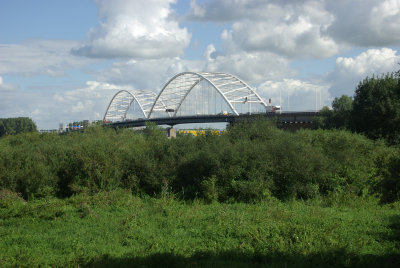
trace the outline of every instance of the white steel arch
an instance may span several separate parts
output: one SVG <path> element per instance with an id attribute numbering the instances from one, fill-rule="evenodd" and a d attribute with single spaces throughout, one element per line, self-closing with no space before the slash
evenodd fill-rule
<path id="1" fill-rule="evenodd" d="M 140 91 L 133 91 L 121 90 L 115 94 L 110 102 L 104 115 L 103 122 L 122 121 L 126 120 L 127 113 L 132 104 L 136 101 L 139 107 L 139 110 L 143 113 L 143 118 L 147 118 L 150 110 L 155 100 L 156 96 L 155 92 L 142 90 Z"/>
<path id="2" fill-rule="evenodd" d="M 239 111 L 235 107 L 235 103 L 245 103 L 251 106 L 252 104 L 259 104 L 266 107 L 266 103 L 261 98 L 249 85 L 235 76 L 227 73 L 193 72 L 184 72 L 176 75 L 169 80 L 157 96 L 149 112 L 148 117 L 149 118 L 154 115 L 154 112 L 164 112 L 168 117 L 176 116 L 182 104 L 188 95 L 201 81 L 205 81 L 215 89 L 226 103 L 235 115 L 239 115 Z"/>

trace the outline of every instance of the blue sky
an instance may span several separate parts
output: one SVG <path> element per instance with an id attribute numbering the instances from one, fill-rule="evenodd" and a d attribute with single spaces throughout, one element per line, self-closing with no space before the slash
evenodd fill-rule
<path id="1" fill-rule="evenodd" d="M 149 0 L 145 1 L 121 0 L 1 0 L 0 5 L 0 117 L 28 116 L 34 120 L 40 129 L 58 128 L 58 124 L 87 119 L 92 120 L 101 119 L 112 96 L 120 89 L 145 89 L 158 92 L 166 81 L 174 75 L 183 71 L 215 71 L 232 73 L 246 81 L 265 99 L 271 98 L 278 105 L 280 95 L 283 110 L 311 110 L 330 104 L 333 98 L 344 94 L 352 96 L 358 82 L 365 77 L 399 70 L 400 54 L 400 0 L 355 0 L 339 1 L 317 0 L 209 0 L 199 1 Z M 318 95 L 318 102 L 315 108 L 316 91 Z"/>

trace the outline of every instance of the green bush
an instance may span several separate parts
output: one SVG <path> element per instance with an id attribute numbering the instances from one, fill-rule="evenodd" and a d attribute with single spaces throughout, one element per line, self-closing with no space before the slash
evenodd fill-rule
<path id="1" fill-rule="evenodd" d="M 138 195 L 160 196 L 168 192 L 184 199 L 202 198 L 210 202 L 217 200 L 225 202 L 238 201 L 249 202 L 274 197 L 282 200 L 324 198 L 330 196 L 352 196 L 379 195 L 384 202 L 391 202 L 399 200 L 399 166 L 400 158 L 398 149 L 386 146 L 383 141 L 372 141 L 361 135 L 342 130 L 303 130 L 296 133 L 286 132 L 278 129 L 270 122 L 260 120 L 253 122 L 242 122 L 231 127 L 221 136 L 209 134 L 197 137 L 181 136 L 175 139 L 167 139 L 166 135 L 157 127 L 153 126 L 142 132 L 123 129 L 119 130 L 105 129 L 100 126 L 87 129 L 84 133 L 70 133 L 65 135 L 28 133 L 0 138 L 0 189 L 6 189 L 21 194 L 23 198 L 28 199 L 50 196 L 67 197 L 80 192 L 94 193 L 105 190 L 124 188 Z"/>

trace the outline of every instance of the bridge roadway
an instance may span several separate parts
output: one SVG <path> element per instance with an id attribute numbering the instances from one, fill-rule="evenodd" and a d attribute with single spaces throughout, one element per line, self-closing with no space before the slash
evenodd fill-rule
<path id="1" fill-rule="evenodd" d="M 272 120 L 276 120 L 277 124 L 288 124 L 293 123 L 308 124 L 308 125 L 312 123 L 314 117 L 318 115 L 318 112 L 283 112 L 281 113 L 258 113 L 252 114 L 230 115 L 208 115 L 186 116 L 176 117 L 154 118 L 146 119 L 128 120 L 120 122 L 109 123 L 108 125 L 115 128 L 120 127 L 136 127 L 145 126 L 149 122 L 154 123 L 157 125 L 167 125 L 172 126 L 180 124 L 201 123 L 217 123 L 226 122 L 232 124 L 237 122 L 259 118 L 264 118 Z"/>

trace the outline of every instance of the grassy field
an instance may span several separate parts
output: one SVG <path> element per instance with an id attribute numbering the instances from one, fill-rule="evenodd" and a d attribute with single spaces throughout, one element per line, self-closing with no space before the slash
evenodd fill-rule
<path id="1" fill-rule="evenodd" d="M 251 204 L 239 203 L 228 204 L 215 202 L 210 204 L 195 200 L 190 202 L 179 201 L 168 195 L 159 198 L 137 197 L 122 189 L 109 192 L 101 192 L 94 195 L 82 194 L 65 199 L 49 198 L 26 202 L 14 194 L 3 192 L 0 201 L 0 267 L 70 266 L 77 267 L 122 267 L 126 266 L 193 267 L 245 267 L 249 266 L 276 267 L 400 267 L 400 207 L 398 203 L 380 206 L 373 200 L 349 200 L 332 205 L 318 200 L 283 202 L 273 199 Z"/>

